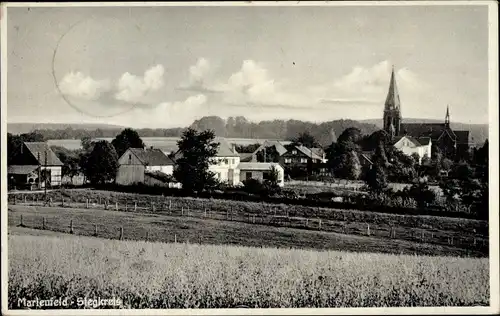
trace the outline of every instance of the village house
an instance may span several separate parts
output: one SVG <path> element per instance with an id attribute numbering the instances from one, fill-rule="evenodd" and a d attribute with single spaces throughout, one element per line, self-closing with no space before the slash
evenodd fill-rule
<path id="1" fill-rule="evenodd" d="M 287 152 L 287 150 L 285 146 L 286 146 L 291 142 L 284 142 L 276 140 L 266 140 L 251 154 L 251 158 L 247 160 L 246 158 L 245 161 L 242 160 L 242 162 L 256 162 L 258 161 L 257 155 L 262 152 L 262 155 L 265 159 L 266 150 L 271 149 L 269 148 L 274 148 L 280 157 Z"/>
<path id="2" fill-rule="evenodd" d="M 122 185 L 128 185 L 140 183 L 148 184 L 152 185 L 157 184 L 164 184 L 165 181 L 160 180 L 162 175 L 166 176 L 170 176 L 173 174 L 174 162 L 159 149 L 150 147 L 145 149 L 139 148 L 130 148 L 119 158 L 118 163 L 119 165 L 116 177 L 116 183 Z"/>
<path id="3" fill-rule="evenodd" d="M 249 179 L 254 179 L 258 180 L 262 182 L 270 179 L 271 169 L 275 168 L 278 173 L 278 185 L 282 187 L 284 186 L 284 170 L 282 166 L 278 163 L 271 163 L 249 162 L 241 162 L 238 166 L 240 177 L 242 182 Z"/>
<path id="4" fill-rule="evenodd" d="M 415 138 L 410 136 L 398 136 L 393 138 L 393 146 L 397 149 L 401 151 L 408 156 L 412 156 L 413 154 L 417 154 L 419 158 L 418 164 L 419 162 L 420 164 L 422 160 L 426 155 L 429 159 L 431 156 L 431 150 L 432 142 L 430 138 L 428 137 Z"/>
<path id="5" fill-rule="evenodd" d="M 62 168 L 63 164 L 56 155 L 45 142 L 24 142 L 20 148 L 19 152 L 15 153 L 12 160 L 12 164 L 8 166 L 8 183 L 9 187 L 36 189 L 34 188 L 45 188 L 47 182 L 47 187 L 57 187 L 61 185 L 62 173 Z"/>

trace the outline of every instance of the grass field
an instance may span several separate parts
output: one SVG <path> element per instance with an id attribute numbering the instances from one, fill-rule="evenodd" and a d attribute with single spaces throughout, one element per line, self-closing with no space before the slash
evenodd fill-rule
<path id="1" fill-rule="evenodd" d="M 251 307 L 375 307 L 398 306 L 484 306 L 489 304 L 489 260 L 485 259 L 349 253 L 332 251 L 318 251 L 187 244 L 167 244 L 131 241 L 120 241 L 78 236 L 36 236 L 18 235 L 19 231 L 9 236 L 9 309 L 18 309 L 18 298 L 35 299 L 44 299 L 61 296 L 75 299 L 79 297 L 118 297 L 122 299 L 124 308 L 227 308 L 240 306 Z M 28 229 L 21 234 L 30 234 Z"/>
<path id="2" fill-rule="evenodd" d="M 76 202 L 85 203 L 87 199 L 92 203 L 102 204 L 106 201 L 112 205 L 116 203 L 123 206 L 128 203 L 129 211 L 134 202 L 140 207 L 151 207 L 153 201 L 156 205 L 157 213 L 162 213 L 170 202 L 174 209 L 208 210 L 221 213 L 230 212 L 234 215 L 246 216 L 248 213 L 260 215 L 282 215 L 297 216 L 346 222 L 376 223 L 409 228 L 448 231 L 459 231 L 462 235 L 469 236 L 476 235 L 484 237 L 488 236 L 489 230 L 487 221 L 435 216 L 409 215 L 402 215 L 353 210 L 312 207 L 298 205 L 274 204 L 253 202 L 183 197 L 164 197 L 160 196 L 85 189 L 72 189 L 62 191 L 56 190 L 49 192 L 48 196 L 59 202 L 64 198 L 68 202 Z M 26 194 L 31 201 L 35 198 L 42 199 L 44 193 Z M 16 198 L 20 201 L 24 198 L 18 194 Z M 14 196 L 9 196 L 10 205 Z"/>
<path id="3" fill-rule="evenodd" d="M 408 232 L 401 228 L 397 231 L 401 239 L 393 239 L 376 236 L 377 229 L 384 228 L 373 223 L 371 227 L 372 236 L 366 236 L 355 234 L 345 234 L 293 228 L 287 227 L 278 227 L 234 221 L 219 220 L 181 216 L 171 216 L 164 213 L 143 213 L 96 209 L 86 209 L 51 207 L 31 207 L 19 205 L 11 205 L 8 214 L 10 228 L 20 224 L 20 218 L 23 214 L 23 224 L 28 227 L 42 229 L 45 217 L 45 229 L 69 233 L 71 220 L 75 234 L 90 236 L 94 234 L 96 224 L 99 237 L 118 239 L 120 235 L 120 228 L 123 227 L 123 238 L 133 240 L 151 240 L 164 242 L 185 241 L 207 244 L 229 244 L 245 246 L 322 249 L 347 251 L 415 254 L 426 255 L 445 255 L 479 257 L 488 256 L 487 247 L 471 247 L 465 248 L 459 244 L 452 245 L 427 243 L 416 240 L 405 240 L 408 236 Z M 352 232 L 356 233 L 356 224 L 362 229 L 365 223 L 350 223 Z M 457 231 L 446 233 L 455 235 L 457 241 L 462 232 Z"/>

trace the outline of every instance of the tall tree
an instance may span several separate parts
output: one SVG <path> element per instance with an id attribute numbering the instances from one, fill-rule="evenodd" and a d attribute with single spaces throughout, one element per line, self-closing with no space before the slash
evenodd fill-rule
<path id="1" fill-rule="evenodd" d="M 313 135 L 306 131 L 299 134 L 296 138 L 292 139 L 293 144 L 302 145 L 306 147 L 311 148 L 320 147 L 320 145 L 317 141 Z"/>
<path id="2" fill-rule="evenodd" d="M 379 159 L 366 174 L 365 181 L 371 191 L 376 192 L 376 193 L 381 192 L 386 189 L 388 185 L 387 182 L 387 177 L 384 166 L 383 166 L 381 161 Z"/>
<path id="3" fill-rule="evenodd" d="M 118 135 L 113 139 L 111 143 L 114 146 L 119 158 L 123 155 L 127 149 L 132 148 L 139 148 L 144 149 L 145 145 L 139 135 L 134 129 L 126 128 Z"/>
<path id="4" fill-rule="evenodd" d="M 177 159 L 177 166 L 174 171 L 174 176 L 182 185 L 182 189 L 190 193 L 201 192 L 211 188 L 217 184 L 213 173 L 209 171 L 209 166 L 218 149 L 219 143 L 214 142 L 215 136 L 213 130 L 207 130 L 199 132 L 189 127 L 183 134 L 181 138 L 178 142 L 178 147 L 181 154 L 181 158 Z"/>
<path id="5" fill-rule="evenodd" d="M 111 181 L 115 179 L 118 166 L 118 157 L 115 149 L 109 142 L 102 140 L 95 143 L 92 150 L 84 163 L 84 172 L 88 180 L 93 184 L 102 184 Z"/>

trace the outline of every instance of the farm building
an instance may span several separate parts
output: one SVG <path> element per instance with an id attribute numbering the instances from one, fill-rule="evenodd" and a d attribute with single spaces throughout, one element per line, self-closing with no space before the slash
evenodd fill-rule
<path id="1" fill-rule="evenodd" d="M 278 182 L 281 187 L 285 186 L 284 185 L 284 169 L 280 164 L 276 163 L 270 163 L 248 162 L 241 162 L 238 166 L 241 182 L 250 179 L 255 179 L 261 181 L 269 179 L 271 168 L 274 167 L 278 172 Z"/>
<path id="2" fill-rule="evenodd" d="M 153 148 L 141 149 L 143 148 L 130 148 L 119 158 L 118 162 L 119 166 L 116 178 L 116 184 L 127 185 L 136 183 L 159 184 L 165 182 L 161 180 L 161 174 L 165 177 L 173 174 L 174 162 L 159 149 Z"/>
<path id="3" fill-rule="evenodd" d="M 34 189 L 35 188 L 44 188 L 46 182 L 48 187 L 57 187 L 61 185 L 62 171 L 63 164 L 45 142 L 24 142 L 19 151 L 13 155 L 12 163 L 8 167 L 8 183 L 9 187 L 24 188 Z"/>
<path id="4" fill-rule="evenodd" d="M 239 177 L 239 169 L 236 169 L 240 163 L 240 157 L 239 153 L 235 150 L 235 145 L 230 145 L 225 139 L 221 138 L 216 138 L 214 141 L 220 143 L 216 154 L 214 158 L 212 158 L 212 162 L 209 167 L 209 171 L 213 172 L 215 174 L 215 178 L 222 182 L 225 182 L 231 185 L 236 185 L 240 182 Z M 174 160 L 176 161 L 182 157 L 182 151 L 177 151 L 174 156 Z"/>

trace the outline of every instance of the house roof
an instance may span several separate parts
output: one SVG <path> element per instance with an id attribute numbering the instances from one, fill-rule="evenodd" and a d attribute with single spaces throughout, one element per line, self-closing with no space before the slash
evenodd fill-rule
<path id="1" fill-rule="evenodd" d="M 139 148 L 129 148 L 130 152 L 131 152 L 145 165 L 153 166 L 157 166 L 174 165 L 173 161 L 167 156 L 160 149 L 154 148 L 149 148 L 145 149 Z"/>
<path id="2" fill-rule="evenodd" d="M 282 168 L 280 164 L 276 163 L 271 163 L 251 162 L 240 162 L 237 168 L 241 170 L 249 170 L 262 171 L 266 171 L 270 170 L 273 166 L 278 168 Z"/>
<path id="3" fill-rule="evenodd" d="M 243 162 L 251 162 L 253 158 L 253 153 L 239 153 L 240 157 L 240 161 Z"/>
<path id="4" fill-rule="evenodd" d="M 362 154 L 360 155 L 362 159 L 366 160 L 369 164 L 373 164 L 373 163 L 369 157 L 365 154 Z"/>
<path id="5" fill-rule="evenodd" d="M 231 145 L 223 138 L 216 138 L 215 141 L 219 143 L 219 146 L 216 155 L 216 157 L 237 157 L 241 156 L 239 154 L 235 149 L 233 151 L 232 145 Z"/>
<path id="6" fill-rule="evenodd" d="M 313 159 L 317 159 L 321 160 L 323 159 L 322 156 L 320 156 L 316 154 L 310 149 L 306 147 L 301 145 L 302 146 L 295 146 L 297 149 L 298 150 L 305 154 L 308 158 Z"/>
<path id="7" fill-rule="evenodd" d="M 320 157 L 324 157 L 323 156 L 325 153 L 324 149 L 322 148 L 310 148 L 311 151 L 316 155 Z"/>
<path id="8" fill-rule="evenodd" d="M 38 165 L 11 165 L 9 166 L 8 167 L 8 174 L 25 175 L 27 175 L 38 169 Z"/>
<path id="9" fill-rule="evenodd" d="M 422 146 L 419 141 L 415 138 L 411 136 L 407 135 L 403 136 L 398 136 L 393 139 L 393 143 L 394 145 L 398 143 L 402 138 L 409 140 L 413 145 L 417 147 Z"/>
<path id="10" fill-rule="evenodd" d="M 45 165 L 45 155 L 47 159 L 46 162 L 47 166 L 62 166 L 63 164 L 59 159 L 55 153 L 51 150 L 47 143 L 43 142 L 25 142 L 24 144 L 29 151 L 38 162 L 41 165 Z"/>
<path id="11" fill-rule="evenodd" d="M 287 149 L 285 148 L 285 144 L 280 141 L 276 140 L 266 140 L 253 152 L 256 153 L 268 147 L 274 146 L 276 150 L 279 154 L 280 156 L 287 152 Z"/>
<path id="12" fill-rule="evenodd" d="M 424 146 L 428 145 L 431 141 L 431 138 L 429 137 L 419 137 L 418 140 L 419 143 Z"/>

